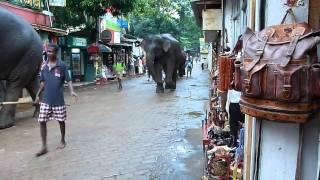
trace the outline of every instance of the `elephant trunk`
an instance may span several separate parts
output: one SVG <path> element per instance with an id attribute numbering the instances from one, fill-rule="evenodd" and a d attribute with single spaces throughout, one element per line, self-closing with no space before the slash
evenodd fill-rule
<path id="1" fill-rule="evenodd" d="M 146 57 L 146 62 L 148 69 L 149 72 L 153 79 L 156 83 L 162 83 L 162 74 L 160 65 L 156 62 L 155 61 L 155 57 L 154 55 L 150 53 L 149 55 L 147 52 Z"/>
<path id="2" fill-rule="evenodd" d="M 177 69 L 176 66 L 173 61 L 169 61 L 166 68 L 166 75 L 165 80 L 166 88 L 169 89 L 175 89 L 175 84 L 176 79 L 172 78 L 175 76 L 176 78 L 176 74 L 173 73 L 177 73 Z"/>

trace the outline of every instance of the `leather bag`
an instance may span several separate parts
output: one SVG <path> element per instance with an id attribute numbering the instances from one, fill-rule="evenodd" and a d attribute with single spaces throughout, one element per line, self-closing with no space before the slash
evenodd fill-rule
<path id="1" fill-rule="evenodd" d="M 231 86 L 230 85 L 234 78 L 234 66 L 235 56 L 221 55 L 219 57 L 219 79 L 218 88 L 219 90 L 224 92 L 231 88 Z"/>
<path id="2" fill-rule="evenodd" d="M 289 8 L 280 25 L 270 26 L 259 32 L 254 32 L 249 28 L 242 36 L 244 53 L 241 61 L 235 61 L 235 89 L 242 92 L 240 103 L 241 111 L 246 114 L 257 117 L 273 120 L 292 122 L 304 123 L 310 118 L 312 114 L 320 109 L 320 65 L 317 58 L 317 49 L 316 45 L 320 42 L 319 32 L 312 31 L 307 23 L 296 23 L 292 10 Z M 291 24 L 283 24 L 288 14 L 292 15 L 294 22 Z"/>

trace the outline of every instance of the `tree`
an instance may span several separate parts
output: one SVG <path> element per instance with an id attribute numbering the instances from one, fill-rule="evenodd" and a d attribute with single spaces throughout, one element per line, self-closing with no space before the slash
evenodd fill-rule
<path id="1" fill-rule="evenodd" d="M 121 15 L 125 15 L 137 8 L 138 8 L 143 4 L 144 0 L 68 0 L 66 7 L 51 7 L 51 10 L 55 16 L 55 27 L 66 29 L 66 28 L 73 27 L 81 26 L 90 29 L 95 29 L 96 27 L 95 23 L 98 17 L 102 15 L 107 11 L 110 11 L 114 16 Z"/>
<path id="2" fill-rule="evenodd" d="M 130 19 L 132 25 L 131 27 L 131 31 L 134 35 L 142 38 L 149 34 L 169 33 L 179 40 L 183 47 L 187 48 L 198 47 L 199 45 L 199 39 L 201 36 L 201 31 L 195 22 L 191 8 L 190 4 L 191 0 L 145 0 L 145 6 L 142 12 L 134 11 L 131 14 L 129 19 Z"/>

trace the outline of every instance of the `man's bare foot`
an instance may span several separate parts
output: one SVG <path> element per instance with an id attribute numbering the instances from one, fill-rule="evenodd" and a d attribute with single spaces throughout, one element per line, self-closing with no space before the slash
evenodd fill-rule
<path id="1" fill-rule="evenodd" d="M 36 152 L 36 157 L 42 156 L 43 155 L 47 153 L 48 152 L 47 148 L 42 148 L 37 154 Z"/>
<path id="2" fill-rule="evenodd" d="M 59 147 L 58 145 L 57 149 L 64 149 L 66 147 L 66 143 L 63 141 L 61 141 Z"/>

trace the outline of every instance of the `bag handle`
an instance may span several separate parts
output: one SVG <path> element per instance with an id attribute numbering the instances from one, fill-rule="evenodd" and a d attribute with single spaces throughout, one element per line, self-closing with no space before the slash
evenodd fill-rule
<path id="1" fill-rule="evenodd" d="M 290 14 L 293 20 L 293 23 L 297 23 L 297 21 L 292 9 L 290 7 L 286 12 L 286 13 L 283 18 L 281 22 L 281 24 L 285 24 L 284 23 L 287 18 L 287 15 Z"/>
<path id="2" fill-rule="evenodd" d="M 242 43 L 242 35 L 239 35 L 236 43 L 233 49 L 231 54 L 236 55 L 237 55 L 238 52 L 241 52 L 243 46 Z"/>

